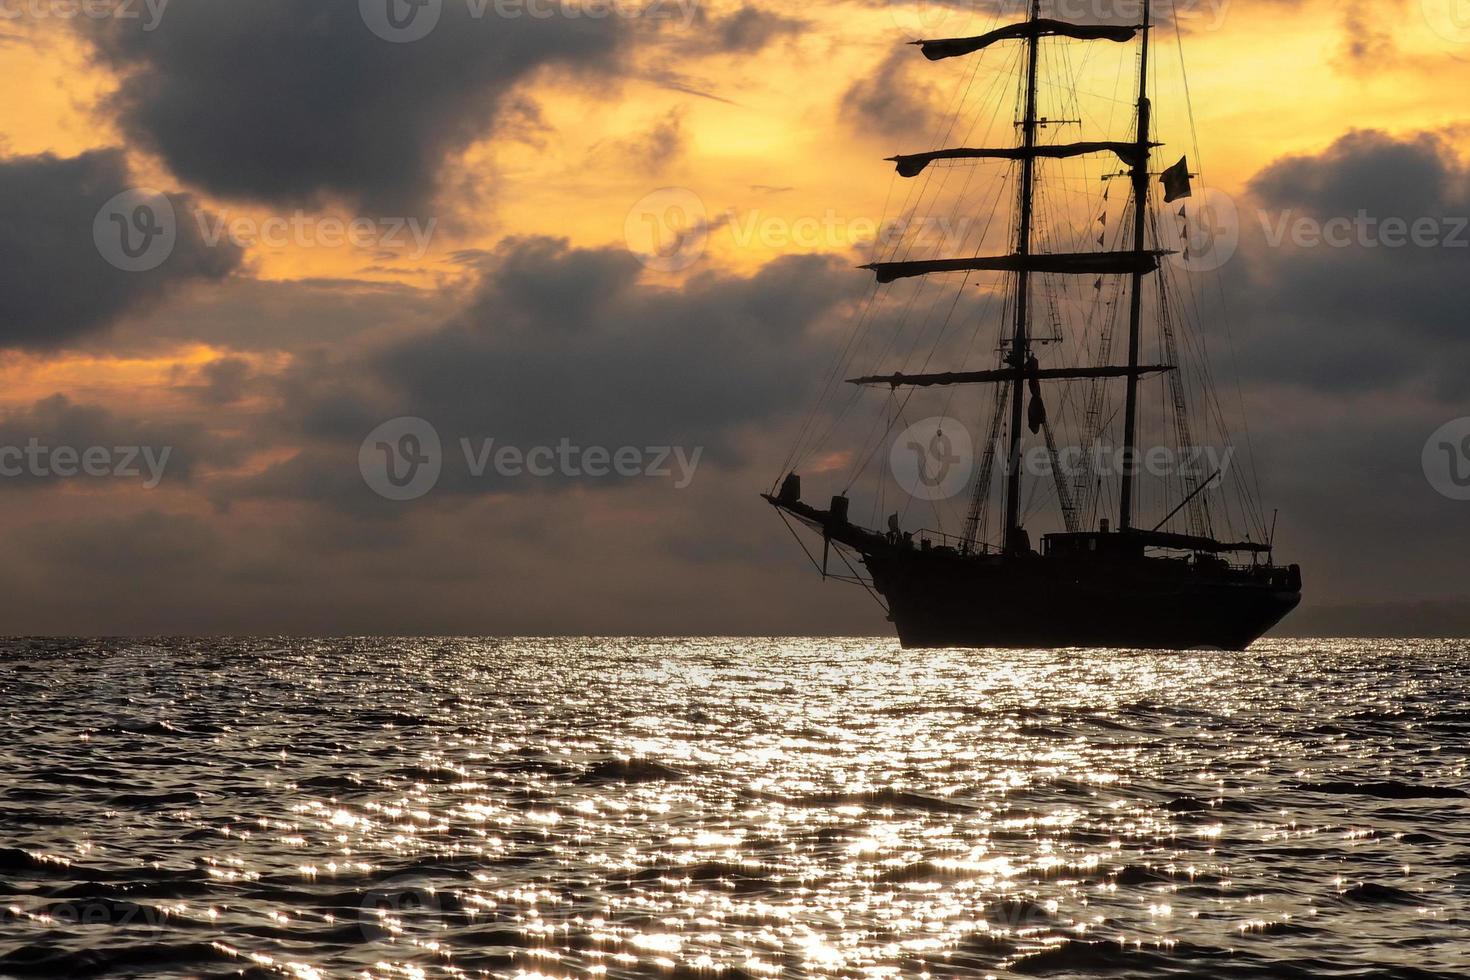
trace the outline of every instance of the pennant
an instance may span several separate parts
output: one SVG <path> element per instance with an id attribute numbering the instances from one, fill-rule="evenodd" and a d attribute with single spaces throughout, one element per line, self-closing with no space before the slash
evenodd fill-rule
<path id="1" fill-rule="evenodd" d="M 1192 197 L 1192 190 L 1190 182 L 1190 175 L 1187 162 L 1187 157 L 1182 157 L 1178 163 L 1164 171 L 1161 176 L 1161 182 L 1165 189 L 1165 203 L 1171 203 L 1176 200 Z"/>

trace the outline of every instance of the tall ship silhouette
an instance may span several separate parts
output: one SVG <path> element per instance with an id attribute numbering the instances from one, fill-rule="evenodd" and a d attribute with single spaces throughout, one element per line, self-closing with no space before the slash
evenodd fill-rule
<path id="1" fill-rule="evenodd" d="M 993 168 L 991 212 L 1007 222 L 993 234 L 990 221 L 941 243 L 960 252 L 927 256 L 909 235 L 878 244 L 881 259 L 864 266 L 875 281 L 850 338 L 766 499 L 780 513 L 823 576 L 861 585 L 884 607 L 904 647 L 1018 647 L 1245 648 L 1282 620 L 1301 600 L 1301 569 L 1274 562 L 1275 517 L 1265 518 L 1254 473 L 1231 449 L 1200 466 L 1200 431 L 1234 439 L 1208 361 L 1219 332 L 1201 311 L 1207 293 L 1222 282 L 1190 223 L 1217 220 L 1201 203 L 1187 159 L 1155 171 L 1156 30 L 1175 30 L 1183 70 L 1183 31 L 1174 13 L 1145 0 L 1109 23 L 1087 24 L 1044 16 L 1040 0 L 1010 5 L 1020 20 L 973 35 L 912 42 L 930 62 L 969 59 L 944 137 L 1013 123 L 1017 137 L 891 157 L 910 218 L 955 174 L 963 175 L 953 214 L 984 207 L 986 196 L 970 193 L 977 169 Z M 1092 100 L 1133 114 L 1122 140 L 1089 127 L 1119 121 L 1085 103 L 1099 88 L 1095 48 L 1125 52 L 1116 66 L 1118 95 Z M 827 440 L 864 400 L 885 399 L 859 449 L 830 452 Z M 841 480 L 825 508 L 803 501 L 801 467 L 809 479 Z M 869 520 L 858 519 L 852 487 L 870 470 L 879 469 Z M 989 114 L 964 108 L 965 94 L 988 83 L 997 99 Z M 929 491 L 967 461 L 969 477 L 952 499 Z M 938 398 L 945 414 L 912 425 L 919 397 Z M 975 399 L 971 426 L 950 419 L 967 396 Z M 876 357 L 871 373 L 849 376 L 867 354 Z M 906 485 L 898 466 L 907 453 L 915 460 Z M 1080 451 L 1057 448 L 1070 433 Z"/>

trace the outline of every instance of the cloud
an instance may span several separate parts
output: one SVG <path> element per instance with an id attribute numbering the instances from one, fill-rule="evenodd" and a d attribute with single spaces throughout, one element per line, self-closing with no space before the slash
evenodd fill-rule
<path id="1" fill-rule="evenodd" d="M 698 35 L 700 49 L 729 54 L 751 54 L 761 50 L 778 39 L 798 36 L 809 27 L 806 21 L 747 4 L 730 14 L 720 17 L 708 17 L 703 7 L 699 9 L 700 31 Z"/>
<path id="2" fill-rule="evenodd" d="M 1435 493 L 1421 469 L 1424 442 L 1445 421 L 1466 414 L 1463 379 L 1470 368 L 1470 335 L 1464 330 L 1464 310 L 1470 307 L 1470 283 L 1463 274 L 1470 257 L 1470 173 L 1445 141 L 1435 134 L 1350 131 L 1316 153 L 1287 155 L 1260 169 L 1237 199 L 1241 251 L 1221 271 L 1235 354 L 1228 357 L 1220 322 L 1207 323 L 1217 369 L 1241 381 L 1250 421 L 1249 446 L 1263 480 L 1265 512 L 1282 508 L 1277 558 L 1302 563 L 1307 585 L 1301 620 L 1314 630 L 1367 630 L 1370 619 L 1401 630 L 1406 610 L 1381 610 L 1366 618 L 1343 617 L 1343 600 L 1404 601 L 1458 575 L 1460 558 L 1439 546 L 1470 533 L 1470 510 Z M 1416 245 L 1384 228 L 1391 218 L 1411 232 L 1417 221 L 1435 230 L 1435 244 Z M 1217 287 L 1210 278 L 1179 282 L 1185 294 L 1210 300 Z M 1244 453 L 1247 433 L 1236 426 L 1234 442 Z M 1219 394 L 1233 403 L 1233 389 Z"/>
<path id="3" fill-rule="evenodd" d="M 1396 137 L 1380 131 L 1354 130 L 1343 135 L 1321 153 L 1282 157 L 1265 167 L 1250 180 L 1249 189 L 1269 208 L 1301 207 L 1318 217 L 1352 214 L 1361 208 L 1377 208 L 1382 214 L 1435 214 L 1439 208 L 1463 206 L 1470 192 L 1470 179 L 1450 146 L 1433 132 Z"/>
<path id="4" fill-rule="evenodd" d="M 218 487 L 222 497 L 314 499 L 348 511 L 387 513 L 357 473 L 360 440 L 382 422 L 400 416 L 422 417 L 437 427 L 445 448 L 445 474 L 436 493 L 521 491 L 526 481 L 475 478 L 466 469 L 459 440 L 495 438 L 497 446 L 556 446 L 564 439 L 580 446 L 675 446 L 701 449 L 706 462 L 737 462 L 742 456 L 738 434 L 805 405 L 821 372 L 829 367 L 840 335 L 832 320 L 865 284 L 843 263 L 830 255 L 779 257 L 748 277 L 713 270 L 696 274 L 679 289 L 645 283 L 638 260 L 623 248 L 573 248 L 564 240 L 537 237 L 507 240 L 486 257 L 477 290 L 436 329 L 389 341 L 346 363 L 325 353 L 301 358 L 275 381 L 280 407 L 269 425 L 302 450 L 262 474 Z M 575 480 L 549 480 L 542 484 L 570 487 Z"/>
<path id="5" fill-rule="evenodd" d="M 69 345 L 86 335 L 107 328 L 127 316 L 150 309 L 178 287 L 192 281 L 221 281 L 241 265 L 241 251 L 226 241 L 215 248 L 206 245 L 189 215 L 196 208 L 188 195 L 170 195 L 178 238 L 160 266 L 144 271 L 125 271 L 107 261 L 93 231 L 100 210 L 112 199 L 133 186 L 120 150 L 95 150 L 70 158 L 42 155 L 0 159 L 0 199 L 4 220 L 0 220 L 0 267 L 5 269 L 5 285 L 0 291 L 0 346 L 28 348 L 54 348 Z"/>
<path id="6" fill-rule="evenodd" d="M 201 382 L 197 390 L 200 401 L 209 406 L 219 406 L 237 403 L 244 397 L 252 377 L 252 370 L 248 361 L 235 357 L 226 357 L 209 362 L 200 370 Z"/>
<path id="7" fill-rule="evenodd" d="M 865 134 L 877 133 L 891 138 L 904 139 L 924 138 L 936 130 L 932 87 L 921 80 L 922 58 L 916 64 L 914 47 L 898 46 L 893 48 L 871 74 L 856 81 L 845 92 L 841 101 L 841 114 L 857 132 Z"/>
<path id="8" fill-rule="evenodd" d="M 1240 299 L 1232 317 L 1239 325 L 1250 370 L 1258 377 L 1328 390 L 1383 390 L 1416 380 L 1448 392 L 1463 389 L 1464 372 L 1470 368 L 1470 335 L 1464 330 L 1465 311 L 1470 305 L 1470 280 L 1463 274 L 1470 257 L 1470 174 L 1445 141 L 1426 133 L 1397 137 L 1380 132 L 1358 131 L 1345 134 L 1320 154 L 1285 157 L 1264 168 L 1251 180 L 1240 210 L 1241 256 L 1226 269 L 1227 289 Z M 1416 227 L 1425 233 L 1420 244 L 1413 242 Z"/>
<path id="9" fill-rule="evenodd" d="M 145 319 L 126 322 L 104 339 L 110 353 L 159 357 L 188 344 L 205 344 L 217 349 L 239 352 L 268 351 L 308 352 L 324 346 L 341 349 L 435 327 L 455 308 L 455 293 L 448 283 L 439 288 L 419 288 L 393 283 L 343 279 L 266 280 L 237 275 L 208 289 L 183 294 Z"/>
<path id="10" fill-rule="evenodd" d="M 494 3 L 476 18 L 477 5 L 444 2 L 436 28 L 420 40 L 392 44 L 369 30 L 357 0 L 327 0 L 303 5 L 295 0 L 199 0 L 172 5 L 156 29 L 145 33 L 129 22 L 95 21 L 87 32 L 98 59 L 121 78 L 110 107 L 126 134 L 160 156 L 178 177 L 217 196 L 306 207 L 333 198 L 380 215 L 423 215 L 437 188 L 443 161 L 486 135 L 516 85 L 548 65 L 583 72 L 610 72 L 628 29 L 624 18 L 497 16 Z"/>
<path id="11" fill-rule="evenodd" d="M 510 436 L 542 442 L 566 435 L 609 443 L 653 439 L 688 444 L 724 444 L 732 427 L 771 416 L 801 401 L 832 350 L 816 326 L 863 285 L 862 280 L 832 256 L 791 256 L 775 259 L 748 278 L 715 271 L 700 272 L 676 290 L 643 283 L 638 261 L 622 248 L 577 249 L 558 239 L 528 238 L 506 241 L 497 251 L 468 307 L 433 336 L 401 342 L 375 357 L 378 374 L 411 405 L 456 427 L 491 425 Z"/>
<path id="12" fill-rule="evenodd" d="M 45 485 L 74 485 L 83 480 L 90 486 L 157 485 L 165 480 L 170 484 L 192 482 L 202 467 L 235 465 L 243 458 L 247 443 L 215 433 L 202 423 L 128 417 L 100 405 L 74 402 L 65 395 L 58 394 L 0 414 L 0 449 L 5 450 L 0 488 Z M 81 472 L 76 461 L 64 462 L 55 456 L 59 449 L 73 456 L 84 456 L 88 449 L 106 450 L 109 463 L 95 462 L 93 469 L 107 468 L 107 474 Z"/>
<path id="13" fill-rule="evenodd" d="M 683 125 L 687 107 L 677 106 L 661 116 L 647 131 L 631 137 L 618 140 L 613 144 L 622 162 L 637 168 L 638 172 L 651 175 L 662 173 L 684 153 L 689 141 Z M 592 155 L 595 164 L 599 147 L 594 147 Z"/>

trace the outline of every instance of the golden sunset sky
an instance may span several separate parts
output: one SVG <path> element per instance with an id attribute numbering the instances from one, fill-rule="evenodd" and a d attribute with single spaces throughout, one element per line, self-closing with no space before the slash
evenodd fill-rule
<path id="1" fill-rule="evenodd" d="M 72 16 L 62 0 L 0 0 L 0 218 L 8 327 L 0 376 L 3 441 L 161 440 L 174 447 L 176 469 L 154 489 L 128 480 L 14 480 L 0 526 L 16 558 L 5 577 L 13 631 L 267 630 L 484 632 L 883 631 L 863 597 L 818 584 L 753 493 L 769 484 L 867 281 L 851 269 L 898 192 L 886 155 L 929 149 L 946 113 L 966 96 L 1010 93 L 1013 50 L 928 64 L 908 39 L 973 34 L 1024 16 L 1024 3 L 667 3 L 641 17 L 481 16 L 454 0 L 429 38 L 397 44 L 373 35 L 358 0 L 171 0 L 153 25 L 143 0 L 126 3 L 139 19 Z M 1154 33 L 1162 155 L 1189 154 L 1204 183 L 1234 198 L 1250 225 L 1258 207 L 1352 214 L 1351 205 L 1410 217 L 1464 214 L 1470 195 L 1470 5 L 1453 0 L 1195 0 Z M 1244 328 L 1244 398 L 1263 443 L 1267 505 L 1283 507 L 1283 537 L 1308 570 L 1308 609 L 1457 597 L 1466 559 L 1442 542 L 1470 506 L 1442 500 L 1418 474 L 1422 441 L 1463 406 L 1465 253 L 1442 249 L 1424 279 L 1358 250 L 1312 256 L 1279 295 L 1364 317 L 1340 334 L 1330 317 L 1273 340 Z M 432 417 L 453 453 L 457 434 L 640 445 L 681 439 L 710 448 L 688 489 L 624 484 L 452 488 L 400 509 L 363 496 L 358 444 L 376 422 L 404 414 Z M 97 205 L 130 186 L 161 190 L 180 208 L 181 246 L 162 269 L 116 280 L 91 243 Z M 646 267 L 632 255 L 684 219 L 708 224 L 706 247 L 682 268 Z M 1123 77 L 1117 122 L 1127 124 L 1134 46 L 1105 45 L 1082 74 L 1101 107 Z M 322 244 L 332 219 L 420 229 L 383 245 Z M 219 229 L 295 222 L 311 240 L 211 242 Z M 1334 561 L 1333 544 L 1362 529 L 1371 563 Z M 791 325 L 761 320 L 762 302 L 799 311 Z M 1374 293 L 1323 299 L 1334 282 Z M 1098 12 L 1079 0 L 1061 9 L 1078 21 Z M 1380 349 L 1405 357 L 1381 371 Z"/>

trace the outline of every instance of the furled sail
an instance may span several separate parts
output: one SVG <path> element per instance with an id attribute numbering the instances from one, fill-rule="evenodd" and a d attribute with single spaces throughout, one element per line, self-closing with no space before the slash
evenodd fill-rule
<path id="1" fill-rule="evenodd" d="M 1006 26 L 979 36 L 960 38 L 915 41 L 929 61 L 971 54 L 1002 40 L 1050 36 L 1060 36 L 1080 40 L 1107 40 L 1121 43 L 1133 39 L 1141 29 L 1136 26 L 1112 26 L 1075 24 L 1046 18 L 1037 19 Z"/>
<path id="2" fill-rule="evenodd" d="M 1092 275 L 1150 273 L 1158 269 L 1160 256 L 1172 253 L 1164 251 L 1147 250 L 1075 253 L 1014 254 L 1003 256 L 873 263 L 860 267 L 875 272 L 878 283 L 889 283 L 899 279 L 942 272 L 992 271 Z"/>
<path id="3" fill-rule="evenodd" d="M 1030 401 L 1028 409 L 1028 425 L 1033 435 L 1038 433 L 1046 422 L 1047 416 L 1041 388 L 1040 380 L 1035 374 L 1040 370 L 1037 358 L 1033 354 L 1027 362 L 1028 383 L 1030 395 Z"/>
<path id="4" fill-rule="evenodd" d="M 1116 367 L 1050 368 L 1029 369 L 1020 373 L 1013 367 L 992 370 L 911 375 L 899 373 L 850 379 L 847 383 L 857 385 L 888 385 L 892 387 L 926 387 L 1015 381 L 1019 376 L 1031 380 L 1056 380 L 1120 378 L 1135 375 L 1140 377 L 1175 370 L 1172 365 L 1143 365 L 1136 368 L 1121 366 Z"/>
<path id="5" fill-rule="evenodd" d="M 975 149 L 969 148 L 944 149 L 920 154 L 900 155 L 886 159 L 896 163 L 898 173 L 905 178 L 917 176 L 932 162 L 939 160 L 981 158 L 1019 160 L 1027 158 L 1067 158 L 1097 152 L 1113 152 L 1128 166 L 1136 166 L 1142 155 L 1137 144 L 1131 142 L 1099 141 L 1039 146 L 1028 149 L 1024 147 Z"/>

